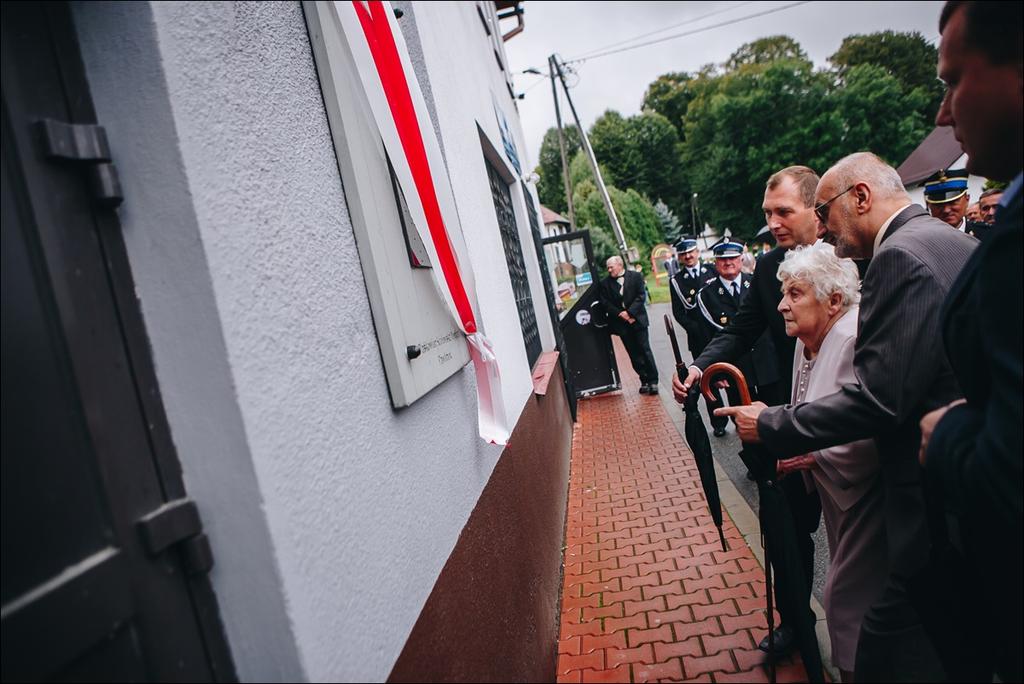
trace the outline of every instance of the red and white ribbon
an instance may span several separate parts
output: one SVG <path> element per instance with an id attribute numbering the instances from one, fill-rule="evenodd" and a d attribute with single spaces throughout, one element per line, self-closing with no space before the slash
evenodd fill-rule
<path id="1" fill-rule="evenodd" d="M 479 329 L 471 297 L 475 294 L 473 272 L 468 266 L 460 268 L 459 254 L 466 254 L 454 198 L 437 138 L 402 35 L 389 2 L 352 0 L 337 0 L 333 6 L 373 116 L 418 233 L 430 258 L 435 283 L 456 322 L 465 334 L 476 373 L 480 437 L 492 443 L 506 444 L 510 433 L 504 409 L 499 368 L 491 343 Z"/>

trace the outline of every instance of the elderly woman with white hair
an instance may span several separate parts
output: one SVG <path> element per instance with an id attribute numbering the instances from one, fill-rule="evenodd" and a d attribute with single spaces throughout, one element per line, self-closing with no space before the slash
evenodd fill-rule
<path id="1" fill-rule="evenodd" d="M 808 488 L 815 487 L 820 496 L 829 543 L 831 563 L 825 586 L 824 601 L 832 647 L 832 660 L 841 671 L 843 682 L 852 681 L 857 643 L 864 614 L 881 593 L 887 573 L 886 545 L 878 455 L 873 440 L 867 439 L 818 451 L 778 462 L 780 475 L 801 469 Z M 795 351 L 792 394 L 794 403 L 810 401 L 836 392 L 845 384 L 857 382 L 853 363 L 858 313 L 858 272 L 852 260 L 837 258 L 831 245 L 822 243 L 789 251 L 778 270 L 784 296 L 779 306 L 789 336 L 798 338 Z"/>

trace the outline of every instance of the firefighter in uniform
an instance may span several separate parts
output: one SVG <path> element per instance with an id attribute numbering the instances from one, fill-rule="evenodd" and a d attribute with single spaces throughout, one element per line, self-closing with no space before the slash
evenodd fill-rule
<path id="1" fill-rule="evenodd" d="M 693 239 L 682 239 L 676 246 L 679 255 L 680 269 L 670 280 L 670 293 L 673 315 L 675 319 L 686 332 L 688 347 L 694 359 L 700 355 L 709 340 L 699 312 L 697 309 L 696 296 L 700 289 L 717 277 L 715 267 L 700 263 L 697 241 Z"/>
<path id="2" fill-rule="evenodd" d="M 676 243 L 680 269 L 670 280 L 670 294 L 673 316 L 686 333 L 687 345 L 693 359 L 697 358 L 711 339 L 697 305 L 697 294 L 703 287 L 717 278 L 717 273 L 713 265 L 700 263 L 697 239 L 685 238 Z M 729 420 L 713 415 L 712 407 L 708 406 L 708 414 L 716 433 L 723 432 Z"/>
<path id="3" fill-rule="evenodd" d="M 706 333 L 706 340 L 710 341 L 717 332 L 725 328 L 739 309 L 740 303 L 749 291 L 752 276 L 741 271 L 742 244 L 725 241 L 714 248 L 717 276 L 697 293 L 697 305 Z M 780 379 L 773 345 L 766 331 L 758 340 L 749 353 L 743 355 L 737 364 L 746 379 L 752 400 L 758 400 L 760 394 L 774 397 Z M 725 426 L 713 424 L 715 436 L 722 436 L 725 432 Z M 735 403 L 738 399 L 730 387 L 730 402 Z"/>
<path id="4" fill-rule="evenodd" d="M 970 200 L 968 192 L 968 183 L 969 175 L 967 169 L 949 169 L 938 171 L 923 182 L 923 189 L 925 202 L 931 215 L 942 220 L 958 230 L 982 239 L 989 226 L 981 222 L 969 220 L 966 215 Z"/>

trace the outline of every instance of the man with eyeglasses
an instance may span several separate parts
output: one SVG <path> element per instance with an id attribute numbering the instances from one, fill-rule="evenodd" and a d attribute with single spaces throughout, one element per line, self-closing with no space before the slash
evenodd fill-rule
<path id="1" fill-rule="evenodd" d="M 917 455 L 921 436 L 919 421 L 924 414 L 961 396 L 940 341 L 939 312 L 946 294 L 978 243 L 974 238 L 953 229 L 910 201 L 896 170 L 873 154 L 861 152 L 846 157 L 826 172 L 817 186 L 815 214 L 825 231 L 824 239 L 835 246 L 838 257 L 871 258 L 863 280 L 854 363 L 858 382 L 846 385 L 838 392 L 811 402 L 772 407 L 759 404 L 717 410 L 735 417 L 740 435 L 745 442 L 761 442 L 781 458 L 873 437 L 879 450 L 890 571 L 884 591 L 864 616 L 858 643 L 855 670 L 856 681 L 939 681 L 945 676 L 908 591 L 912 582 L 928 582 L 921 576 L 930 556 L 929 524 Z"/>

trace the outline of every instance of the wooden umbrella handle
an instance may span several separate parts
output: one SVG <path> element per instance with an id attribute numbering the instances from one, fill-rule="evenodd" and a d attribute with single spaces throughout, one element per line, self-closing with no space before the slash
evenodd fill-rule
<path id="1" fill-rule="evenodd" d="M 711 383 L 715 376 L 723 374 L 728 375 L 738 388 L 741 405 L 748 405 L 752 403 L 747 383 L 743 374 L 735 365 L 724 362 L 717 362 L 707 367 L 702 374 L 700 384 L 702 393 L 709 402 L 718 402 L 711 388 Z"/>

